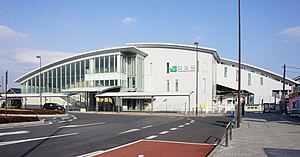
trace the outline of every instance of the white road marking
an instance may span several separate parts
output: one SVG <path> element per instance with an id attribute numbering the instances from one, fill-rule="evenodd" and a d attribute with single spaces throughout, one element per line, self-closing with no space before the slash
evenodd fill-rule
<path id="1" fill-rule="evenodd" d="M 83 127 L 90 126 L 101 125 L 105 124 L 105 122 L 101 122 L 99 123 L 93 123 L 89 124 L 77 125 L 69 125 L 58 127 L 61 128 L 70 128 Z"/>
<path id="2" fill-rule="evenodd" d="M 186 126 L 185 125 L 180 125 L 177 127 L 181 128 Z"/>
<path id="3" fill-rule="evenodd" d="M 128 130 L 120 133 L 118 134 L 123 134 L 133 132 L 141 130 L 139 129 L 130 129 L 132 130 Z"/>
<path id="4" fill-rule="evenodd" d="M 69 121 L 70 122 L 74 120 L 72 119 L 71 119 L 67 121 Z"/>
<path id="5" fill-rule="evenodd" d="M 139 141 L 134 141 L 134 142 L 123 145 L 117 147 L 111 148 L 113 149 L 106 150 L 98 154 L 101 154 L 115 150 L 125 147 L 131 145 L 138 143 L 144 140 L 137 140 Z"/>
<path id="6" fill-rule="evenodd" d="M 190 123 L 185 123 L 185 125 L 190 125 Z"/>
<path id="7" fill-rule="evenodd" d="M 140 155 L 137 157 L 144 157 L 144 155 Z"/>
<path id="8" fill-rule="evenodd" d="M 158 142 L 167 143 L 165 142 L 170 143 L 182 144 L 197 145 L 210 145 L 212 144 L 202 143 L 197 143 L 185 142 L 171 141 L 156 140 L 143 140 L 143 141 Z"/>
<path id="9" fill-rule="evenodd" d="M 196 120 L 191 120 L 190 123 L 194 123 L 195 121 Z"/>
<path id="10" fill-rule="evenodd" d="M 58 121 L 60 122 L 56 122 L 59 123 L 65 123 L 67 121 Z"/>
<path id="11" fill-rule="evenodd" d="M 177 128 L 172 128 L 169 130 L 173 131 L 179 129 Z"/>
<path id="12" fill-rule="evenodd" d="M 157 137 L 157 135 L 153 135 L 151 136 L 144 138 L 146 139 L 152 139 Z"/>
<path id="13" fill-rule="evenodd" d="M 0 136 L 10 135 L 23 134 L 31 132 L 29 131 L 16 131 L 12 132 L 8 132 L 0 133 Z"/>
<path id="14" fill-rule="evenodd" d="M 142 129 L 144 129 L 152 127 L 152 125 L 150 125 L 142 127 Z"/>
<path id="15" fill-rule="evenodd" d="M 169 133 L 169 131 L 161 131 L 163 132 L 158 133 L 162 135 L 165 134 Z"/>
<path id="16" fill-rule="evenodd" d="M 51 136 L 42 137 L 29 139 L 20 140 L 12 141 L 0 142 L 0 146 L 15 144 L 34 141 L 40 140 L 49 139 L 55 138 L 62 137 L 70 136 L 78 134 L 79 133 L 68 133 L 70 134 L 66 134 Z"/>
<path id="17" fill-rule="evenodd" d="M 97 151 L 86 154 L 78 156 L 76 157 L 92 157 L 99 154 L 103 152 L 103 150 L 98 150 L 100 151 Z"/>

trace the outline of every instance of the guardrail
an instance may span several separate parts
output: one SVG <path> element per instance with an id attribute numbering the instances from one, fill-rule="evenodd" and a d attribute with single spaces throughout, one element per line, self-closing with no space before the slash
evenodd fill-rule
<path id="1" fill-rule="evenodd" d="M 211 152 L 210 153 L 208 156 L 209 157 L 214 157 L 216 152 L 217 152 L 223 143 L 225 139 L 225 145 L 222 146 L 228 147 L 229 146 L 228 142 L 229 144 L 229 140 L 232 140 L 232 130 L 235 126 L 235 123 L 233 122 L 228 122 L 228 123 L 225 128 L 226 130 L 225 129 L 225 134 L 220 138 L 217 139 L 214 144 L 215 146 L 214 150 Z"/>

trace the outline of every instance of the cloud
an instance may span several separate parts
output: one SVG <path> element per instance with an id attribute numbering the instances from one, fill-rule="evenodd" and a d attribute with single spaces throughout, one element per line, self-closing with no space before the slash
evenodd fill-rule
<path id="1" fill-rule="evenodd" d="M 195 34 L 194 39 L 195 40 L 202 40 L 203 39 L 203 35 L 208 31 L 210 30 L 206 28 L 202 28 L 197 26 L 193 26 L 191 27 L 194 33 L 192 34 Z"/>
<path id="2" fill-rule="evenodd" d="M 14 80 L 23 75 L 37 68 L 39 68 L 39 59 L 35 57 L 39 55 L 42 56 L 42 66 L 62 59 L 68 57 L 75 55 L 73 54 L 75 53 L 66 52 L 51 50 L 29 49 L 17 48 L 19 49 L 1 49 L 0 52 L 6 52 L 4 53 L 0 53 L 0 74 L 4 74 L 7 69 L 9 72 L 10 77 L 9 78 L 10 86 L 18 87 L 20 85 L 16 83 L 13 83 Z"/>
<path id="3" fill-rule="evenodd" d="M 9 27 L 0 25 L 0 40 L 16 40 L 25 38 L 29 37 L 29 34 L 18 32 Z"/>
<path id="4" fill-rule="evenodd" d="M 58 51 L 48 50 L 30 49 L 17 49 L 13 50 L 13 55 L 10 59 L 19 63 L 34 64 L 35 64 L 39 63 L 39 59 L 36 58 L 36 56 L 42 56 L 42 64 L 44 65 L 61 59 L 64 58 L 74 55 L 74 53 Z"/>
<path id="5" fill-rule="evenodd" d="M 134 24 L 138 22 L 138 19 L 134 17 L 126 17 L 125 19 L 121 20 L 122 24 L 127 25 Z"/>
<path id="6" fill-rule="evenodd" d="M 291 40 L 293 40 L 300 41 L 300 26 L 296 26 L 298 27 L 293 27 L 287 28 L 283 30 L 278 34 L 281 35 Z"/>

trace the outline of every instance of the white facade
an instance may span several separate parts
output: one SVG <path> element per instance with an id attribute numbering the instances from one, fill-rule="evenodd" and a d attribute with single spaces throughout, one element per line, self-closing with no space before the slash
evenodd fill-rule
<path id="1" fill-rule="evenodd" d="M 201 47 L 197 49 L 195 46 L 187 45 L 152 43 L 133 43 L 123 47 L 93 51 L 64 59 L 45 66 L 41 69 L 46 72 L 56 67 L 60 72 L 52 73 L 53 78 L 63 76 L 70 78 L 70 81 L 57 79 L 55 81 L 60 85 L 55 92 L 59 92 L 68 89 L 93 86 L 121 86 L 123 91 L 131 92 L 133 96 L 135 92 L 156 93 L 174 93 L 179 92 L 191 93 L 190 98 L 173 96 L 156 97 L 151 110 L 158 111 L 186 111 L 194 112 L 196 107 L 195 99 L 196 97 L 196 53 L 198 53 L 199 66 L 198 81 L 198 103 L 199 111 L 210 112 L 219 112 L 232 111 L 237 98 L 237 77 L 238 71 L 237 62 L 224 59 L 220 59 L 215 49 Z M 241 86 L 242 92 L 243 102 L 252 104 L 271 103 L 278 103 L 282 88 L 282 76 L 257 67 L 246 64 L 242 64 Z M 128 109 L 135 109 L 135 105 L 140 110 L 150 110 L 149 102 L 149 98 L 126 97 L 120 98 L 129 101 L 123 101 L 123 108 L 128 105 Z M 31 82 L 32 88 L 37 90 L 37 84 L 38 69 L 37 69 L 20 77 L 15 81 L 27 86 L 29 80 L 36 80 Z M 114 62 L 110 61 L 114 70 L 110 73 L 101 72 L 102 64 L 101 57 L 107 55 L 116 55 Z M 91 104 L 97 102 L 91 100 L 96 93 L 92 91 L 86 96 L 86 101 L 80 103 L 87 103 Z M 298 82 L 288 79 L 286 81 L 286 90 L 290 90 Z M 71 64 L 67 74 L 62 73 L 64 66 Z M 89 69 L 80 67 L 89 63 Z M 78 72 L 80 75 L 79 80 L 75 77 Z M 72 72 L 73 69 L 81 69 L 77 72 Z M 64 82 L 69 83 L 69 86 L 64 86 Z M 39 92 L 36 90 L 29 90 L 32 92 Z M 73 61 L 75 68 L 72 68 Z M 80 97 L 85 95 L 82 92 Z M 95 63 L 97 58 L 99 62 Z M 71 84 L 73 79 L 75 83 Z M 74 77 L 71 73 L 75 73 Z M 43 81 L 43 85 L 47 84 Z M 52 80 L 48 79 L 48 82 Z"/>

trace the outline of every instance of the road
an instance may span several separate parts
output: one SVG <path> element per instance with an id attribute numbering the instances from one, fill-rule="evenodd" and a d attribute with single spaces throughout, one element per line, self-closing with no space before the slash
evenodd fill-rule
<path id="1" fill-rule="evenodd" d="M 229 117 L 183 117 L 161 116 L 112 115 L 94 114 L 74 113 L 69 119 L 53 118 L 47 119 L 45 124 L 41 125 L 24 127 L 17 127 L 0 129 L 0 148 L 1 156 L 56 156 L 62 156 L 66 157 L 71 156 L 78 156 L 93 152 L 100 152 L 117 147 L 143 139 L 193 143 L 205 143 L 212 144 L 224 134 L 226 124 L 233 119 Z"/>

